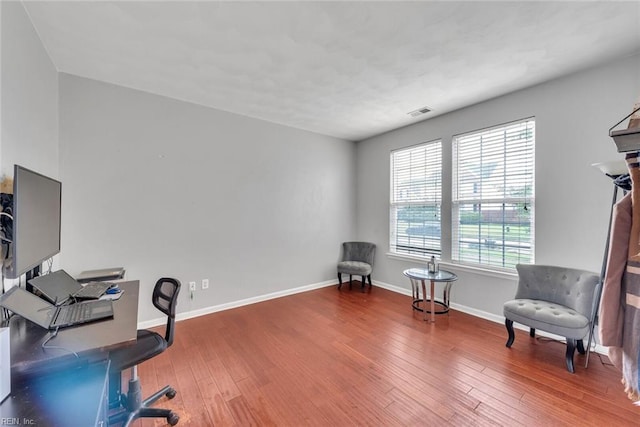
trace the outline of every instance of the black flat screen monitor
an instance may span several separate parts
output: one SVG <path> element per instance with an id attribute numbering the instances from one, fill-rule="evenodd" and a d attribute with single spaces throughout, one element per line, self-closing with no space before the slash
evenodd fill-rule
<path id="1" fill-rule="evenodd" d="M 14 222 L 12 252 L 13 258 L 11 267 L 7 270 L 7 277 L 16 278 L 42 264 L 46 260 L 60 252 L 61 220 L 61 182 L 48 177 L 18 165 L 14 165 L 14 179 L 13 212 Z"/>

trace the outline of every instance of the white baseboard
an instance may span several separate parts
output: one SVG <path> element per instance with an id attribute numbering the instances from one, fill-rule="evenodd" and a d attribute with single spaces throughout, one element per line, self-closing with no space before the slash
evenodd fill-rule
<path id="1" fill-rule="evenodd" d="M 411 290 L 392 285 L 382 282 L 377 281 L 373 281 L 374 286 L 375 286 L 395 292 L 401 294 L 408 296 L 412 296 L 412 294 Z"/>
<path id="2" fill-rule="evenodd" d="M 477 317 L 504 325 L 505 321 L 504 317 L 498 315 L 455 303 L 451 303 L 451 308 L 458 311 Z M 411 290 L 399 287 L 382 282 L 373 281 L 374 286 L 382 288 L 405 295 L 410 296 L 412 295 Z M 536 330 L 536 334 L 547 338 L 566 343 L 566 338 L 542 331 Z M 596 343 L 592 343 L 592 350 L 600 354 L 608 355 L 608 348 L 600 345 Z M 529 331 L 528 327 L 514 323 L 514 328 L 525 331 Z"/>
<path id="3" fill-rule="evenodd" d="M 336 285 L 337 281 L 334 279 L 326 281 L 258 296 L 245 299 L 181 313 L 176 316 L 176 320 L 179 321 L 252 304 L 321 288 Z M 500 324 L 504 324 L 505 317 L 455 303 L 451 303 L 451 308 L 464 313 Z M 373 285 L 377 287 L 408 296 L 412 295 L 411 290 L 386 283 L 374 280 Z M 139 329 L 149 328 L 165 324 L 167 318 L 160 318 L 137 323 Z M 538 335 L 559 341 L 565 342 L 565 338 L 563 337 L 537 330 Z M 607 356 L 608 352 L 607 348 L 595 343 L 593 351 Z M 526 331 L 529 331 L 528 327 L 514 323 L 514 328 Z"/>
<path id="4" fill-rule="evenodd" d="M 326 281 L 285 290 L 257 296 L 249 298 L 204 308 L 176 314 L 176 321 L 180 321 L 222 311 L 240 307 L 286 296 L 304 292 L 325 287 L 336 285 L 337 281 L 335 279 Z M 163 317 L 137 323 L 139 329 L 144 329 L 166 324 L 166 317 Z"/>

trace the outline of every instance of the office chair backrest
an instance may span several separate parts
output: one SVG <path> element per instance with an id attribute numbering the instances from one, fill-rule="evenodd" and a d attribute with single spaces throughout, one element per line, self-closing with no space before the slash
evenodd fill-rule
<path id="1" fill-rule="evenodd" d="M 162 278 L 157 281 L 153 292 L 152 299 L 154 306 L 166 315 L 167 315 L 167 323 L 165 337 L 168 347 L 172 344 L 174 337 L 175 316 L 177 304 L 177 300 L 181 284 L 177 279 L 169 278 Z"/>

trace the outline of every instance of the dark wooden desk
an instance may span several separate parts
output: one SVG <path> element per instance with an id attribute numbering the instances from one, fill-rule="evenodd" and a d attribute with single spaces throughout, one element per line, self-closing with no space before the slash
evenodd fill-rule
<path id="1" fill-rule="evenodd" d="M 61 329 L 55 338 L 51 339 L 47 344 L 47 348 L 42 349 L 42 344 L 49 335 L 48 331 L 29 321 L 19 316 L 13 316 L 10 322 L 11 348 L 12 383 L 20 382 L 25 377 L 36 376 L 53 371 L 66 369 L 84 363 L 89 363 L 107 358 L 109 349 L 135 341 L 137 334 L 137 322 L 139 281 L 129 281 L 118 284 L 124 292 L 121 298 L 113 302 L 114 318 L 77 327 Z M 73 353 L 79 354 L 77 358 Z"/>
<path id="2" fill-rule="evenodd" d="M 67 427 L 87 427 L 91 426 L 106 427 L 108 406 L 107 402 L 109 361 L 104 361 L 81 367 L 73 368 L 66 371 L 45 375 L 20 384 L 0 406 L 0 425 L 12 425 L 45 427 L 49 426 L 54 427 L 62 426 Z"/>
<path id="3" fill-rule="evenodd" d="M 113 319 L 60 330 L 56 337 L 50 340 L 43 350 L 42 345 L 49 335 L 49 331 L 19 316 L 13 316 L 9 323 L 11 339 L 11 366 L 12 384 L 11 395 L 0 404 L 0 420 L 6 419 L 19 425 L 56 426 L 77 426 L 102 425 L 106 419 L 108 388 L 108 358 L 109 350 L 134 343 L 137 335 L 137 322 L 139 281 L 128 281 L 118 284 L 124 292 L 120 299 L 113 301 L 114 315 Z M 81 413 L 83 418 L 77 418 Z"/>

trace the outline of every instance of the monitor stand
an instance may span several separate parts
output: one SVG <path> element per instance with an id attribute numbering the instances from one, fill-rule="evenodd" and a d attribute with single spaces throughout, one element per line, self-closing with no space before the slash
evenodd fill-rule
<path id="1" fill-rule="evenodd" d="M 36 266 L 31 270 L 26 273 L 26 290 L 32 294 L 34 290 L 32 285 L 28 283 L 30 282 L 28 281 L 40 275 L 40 266 Z"/>

